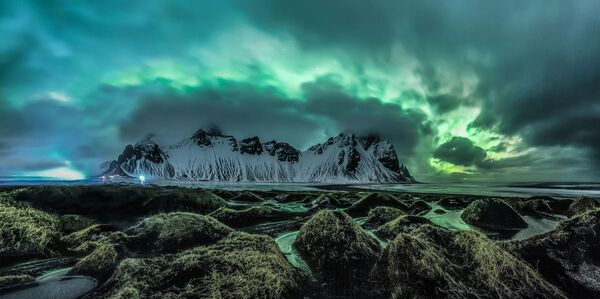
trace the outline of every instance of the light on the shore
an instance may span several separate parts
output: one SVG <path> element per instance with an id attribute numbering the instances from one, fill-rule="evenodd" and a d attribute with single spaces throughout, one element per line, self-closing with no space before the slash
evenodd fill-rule
<path id="1" fill-rule="evenodd" d="M 143 184 L 145 183 L 145 176 L 141 175 L 142 176 L 139 176 L 140 183 Z"/>

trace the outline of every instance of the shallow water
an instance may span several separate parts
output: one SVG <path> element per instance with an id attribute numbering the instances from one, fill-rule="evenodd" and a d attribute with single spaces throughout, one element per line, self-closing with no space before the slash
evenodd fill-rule
<path id="1" fill-rule="evenodd" d="M 571 198 L 582 196 L 600 197 L 600 183 L 431 183 L 409 184 L 361 184 L 335 185 L 319 183 L 263 183 L 194 181 L 146 178 L 146 186 L 174 186 L 194 188 L 219 189 L 233 191 L 240 191 L 244 190 L 257 191 L 323 191 L 324 188 L 333 190 L 337 189 L 342 190 L 350 187 L 364 189 L 385 191 L 445 194 L 456 194 L 509 197 L 528 197 L 536 195 L 541 195 L 559 198 Z M 131 178 L 123 178 L 105 182 L 97 178 L 73 181 L 44 179 L 27 177 L 0 177 L 0 186 L 33 186 L 37 185 L 50 186 L 65 186 L 98 185 L 107 183 L 126 184 L 140 184 L 139 180 Z"/>
<path id="2" fill-rule="evenodd" d="M 557 198 L 572 198 L 582 196 L 600 197 L 600 184 L 526 184 L 470 184 L 464 183 L 462 184 L 374 184 L 354 185 L 353 187 L 364 189 L 386 191 L 442 194 L 471 195 L 488 196 L 511 197 L 523 197 L 525 198 L 538 195 L 549 196 Z"/>
<path id="3" fill-rule="evenodd" d="M 0 295 L 1 298 L 6 299 L 27 299 L 31 298 L 42 299 L 75 299 L 80 297 L 96 287 L 96 280 L 90 277 L 82 276 L 65 276 L 70 269 L 71 268 L 62 268 L 46 272 L 38 277 L 36 279 L 37 284 L 24 289 L 20 289 L 10 293 Z"/>
<path id="4" fill-rule="evenodd" d="M 528 224 L 528 227 L 524 229 L 517 232 L 511 239 L 514 240 L 520 240 L 551 231 L 555 229 L 559 222 L 560 221 L 544 218 L 540 218 L 528 216 L 522 216 Z"/>
<path id="5" fill-rule="evenodd" d="M 428 203 L 433 208 L 423 216 L 427 218 L 436 224 L 451 230 L 476 231 L 481 232 L 491 237 L 498 239 L 520 240 L 551 231 L 555 229 L 559 222 L 558 220 L 528 216 L 522 216 L 529 226 L 525 229 L 503 232 L 498 232 L 488 231 L 468 224 L 463 221 L 461 217 L 463 210 L 447 210 L 435 203 Z M 443 210 L 447 213 L 442 214 L 438 214 L 434 212 L 437 208 Z"/>
<path id="6" fill-rule="evenodd" d="M 435 203 L 429 203 L 429 205 L 433 208 L 422 217 L 427 218 L 435 224 L 446 228 L 452 230 L 463 230 L 470 231 L 478 229 L 464 222 L 461 217 L 462 210 L 447 210 L 443 208 Z M 444 210 L 446 213 L 442 214 L 438 214 L 433 211 L 438 209 Z"/>
<path id="7" fill-rule="evenodd" d="M 291 231 L 293 232 L 288 232 L 280 234 L 279 236 L 274 239 L 279 248 L 285 256 L 286 258 L 294 267 L 305 270 L 309 273 L 311 272 L 309 267 L 295 250 L 292 245 L 296 239 L 297 235 L 298 235 L 299 231 Z"/>

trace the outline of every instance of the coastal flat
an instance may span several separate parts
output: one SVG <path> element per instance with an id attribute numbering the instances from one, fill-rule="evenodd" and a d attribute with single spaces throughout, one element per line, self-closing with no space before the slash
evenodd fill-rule
<path id="1" fill-rule="evenodd" d="M 597 232 L 600 215 L 598 202 L 594 198 L 509 197 L 382 191 L 376 191 L 363 187 L 324 185 L 294 191 L 201 189 L 166 186 L 108 185 L 5 187 L 0 195 L 0 233 L 2 237 L 0 257 L 0 294 L 14 298 L 26 298 L 34 295 L 51 298 L 53 292 L 69 292 L 64 298 L 89 298 L 162 297 L 290 298 L 464 297 L 482 294 L 486 297 L 532 297 L 597 296 L 600 292 L 594 283 L 581 277 L 586 273 L 598 273 L 596 248 L 582 248 L 575 260 L 565 257 L 568 268 L 554 267 L 552 259 L 536 253 L 541 248 L 568 256 L 574 249 L 560 243 L 543 241 L 556 233 L 586 244 L 600 244 Z M 423 271 L 430 267 L 438 269 L 435 290 L 425 287 L 433 277 Z M 476 277 L 464 274 L 471 270 L 459 267 L 460 262 L 477 268 Z M 495 281 L 494 275 L 519 278 Z"/>

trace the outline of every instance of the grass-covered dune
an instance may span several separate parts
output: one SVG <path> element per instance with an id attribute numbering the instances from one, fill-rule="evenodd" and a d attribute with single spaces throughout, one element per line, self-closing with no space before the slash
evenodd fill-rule
<path id="1" fill-rule="evenodd" d="M 380 238 L 388 240 L 393 239 L 399 234 L 409 232 L 414 230 L 418 228 L 423 225 L 434 225 L 431 221 L 424 217 L 412 215 L 403 215 L 392 220 L 377 228 L 374 232 Z"/>
<path id="2" fill-rule="evenodd" d="M 468 205 L 461 216 L 464 221 L 472 225 L 492 230 L 516 230 L 526 228 L 527 224 L 520 214 L 509 205 L 502 200 L 494 198 L 476 200 Z"/>
<path id="3" fill-rule="evenodd" d="M 345 212 L 352 216 L 367 216 L 370 210 L 376 207 L 386 206 L 395 208 L 399 209 L 403 211 L 409 211 L 410 207 L 403 203 L 398 200 L 389 194 L 382 193 L 378 192 L 368 193 L 363 197 L 359 199 L 352 205 L 345 210 Z"/>
<path id="4" fill-rule="evenodd" d="M 87 186 L 83 187 L 37 187 L 15 188 L 0 193 L 0 297 L 13 288 L 35 286 L 43 273 L 69 267 L 68 275 L 86 275 L 97 279 L 98 285 L 87 298 L 476 298 L 596 298 L 600 296 L 600 214 L 596 199 L 558 200 L 542 197 L 520 199 L 402 194 L 390 194 L 383 192 L 258 192 L 203 190 L 146 186 Z M 527 220 L 529 230 L 537 223 L 557 223 L 562 220 L 554 230 L 518 241 L 502 241 L 495 230 L 509 229 L 519 233 L 526 227 L 520 220 Z M 441 227 L 445 222 L 435 220 L 446 215 L 452 220 L 470 223 L 469 231 L 457 231 L 461 226 L 448 226 L 452 231 Z"/>
<path id="5" fill-rule="evenodd" d="M 106 216 L 111 217 L 123 217 L 142 216 L 160 212 L 185 211 L 206 214 L 226 205 L 226 201 L 209 191 L 198 189 L 130 186 L 126 185 L 109 185 L 111 186 L 37 187 L 29 187 L 15 192 L 15 200 L 29 203 L 34 207 L 63 214 L 69 214 L 88 215 L 96 217 Z"/>
<path id="6" fill-rule="evenodd" d="M 424 225 L 408 233 L 400 233 L 389 244 L 372 273 L 373 288 L 378 291 L 381 298 L 552 298 L 566 298 L 560 290 L 546 281 L 530 267 L 499 247 L 483 235 L 473 232 L 455 232 L 429 225 Z"/>
<path id="7" fill-rule="evenodd" d="M 213 243 L 225 237 L 233 231 L 232 229 L 211 217 L 187 212 L 177 212 L 166 214 L 159 214 L 146 218 L 126 232 L 132 236 L 128 246 L 137 249 L 147 251 L 165 253 L 175 252 L 197 245 L 201 245 Z"/>
<path id="8" fill-rule="evenodd" d="M 378 241 L 361 228 L 355 221 L 342 211 L 324 210 L 316 214 L 301 228 L 293 245 L 311 267 L 311 268 L 328 287 L 323 290 L 327 296 L 362 296 L 366 295 L 365 283 L 370 269 L 379 256 L 381 249 Z"/>
<path id="9" fill-rule="evenodd" d="M 308 278 L 307 274 L 289 264 L 272 239 L 266 236 L 235 232 L 212 245 L 202 246 L 186 250 L 177 254 L 143 258 L 131 258 L 123 260 L 103 289 L 92 295 L 95 298 L 232 298 L 301 298 L 306 289 Z"/>
<path id="10" fill-rule="evenodd" d="M 61 226 L 61 222 L 59 217 L 31 207 L 27 205 L 8 200 L 0 201 L 0 263 L 5 259 L 7 263 L 16 256 L 21 255 L 36 255 L 48 256 L 57 254 L 60 249 Z"/>
<path id="11" fill-rule="evenodd" d="M 523 240 L 502 243 L 502 246 L 534 267 L 552 283 L 564 290 L 574 298 L 600 298 L 600 208 L 578 215 L 571 219 L 561 222 L 555 230 L 547 233 Z"/>
<path id="12" fill-rule="evenodd" d="M 368 216 L 363 226 L 369 228 L 377 228 L 382 225 L 395 219 L 406 214 L 405 212 L 396 208 L 389 207 L 385 206 L 380 206 L 382 207 L 377 207 L 369 211 Z"/>
<path id="13" fill-rule="evenodd" d="M 231 227 L 241 227 L 250 226 L 258 223 L 272 221 L 278 221 L 292 218 L 306 216 L 303 214 L 286 211 L 270 206 L 257 205 L 241 210 L 236 210 L 229 208 L 220 208 L 208 215 Z"/>

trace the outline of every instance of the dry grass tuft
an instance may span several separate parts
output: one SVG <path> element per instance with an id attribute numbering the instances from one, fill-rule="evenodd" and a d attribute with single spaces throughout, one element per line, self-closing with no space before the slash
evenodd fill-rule
<path id="1" fill-rule="evenodd" d="M 5 252 L 34 252 L 45 255 L 53 255 L 57 253 L 57 248 L 61 235 L 60 231 L 61 227 L 59 219 L 51 214 L 32 208 L 24 204 L 17 204 L 7 200 L 3 200 L 0 204 L 0 251 Z"/>
<path id="2" fill-rule="evenodd" d="M 424 217 L 411 215 L 404 215 L 399 217 L 398 217 L 391 221 L 386 223 L 378 228 L 374 233 L 379 237 L 383 239 L 392 240 L 400 233 L 407 232 L 414 230 L 423 225 L 429 224 L 430 225 L 434 225 L 430 220 Z"/>
<path id="3" fill-rule="evenodd" d="M 9 275 L 7 276 L 0 276 L 0 289 L 4 288 L 8 288 L 10 287 L 28 283 L 32 283 L 35 282 L 35 278 L 30 275 Z"/>
<path id="4" fill-rule="evenodd" d="M 127 233 L 135 234 L 134 238 L 145 250 L 149 250 L 160 252 L 172 252 L 187 248 L 196 245 L 202 245 L 215 242 L 227 236 L 233 230 L 211 217 L 192 213 L 182 212 L 175 212 L 177 213 L 160 214 L 149 217 L 143 220 Z"/>
<path id="5" fill-rule="evenodd" d="M 115 268 L 122 255 L 119 254 L 118 249 L 118 245 L 105 242 L 100 242 L 91 253 L 74 265 L 70 272 L 72 274 L 89 275 L 100 279 L 107 277 Z"/>
<path id="6" fill-rule="evenodd" d="M 375 228 L 379 227 L 384 224 L 394 220 L 399 217 L 406 215 L 406 213 L 396 208 L 388 207 L 377 207 L 370 210 L 367 219 L 363 225 L 365 227 Z"/>
<path id="7" fill-rule="evenodd" d="M 261 222 L 283 220 L 295 216 L 291 213 L 280 209 L 268 206 L 259 206 L 255 206 L 242 210 L 235 210 L 228 208 L 220 208 L 208 215 L 231 227 L 240 227 L 253 225 Z"/>

